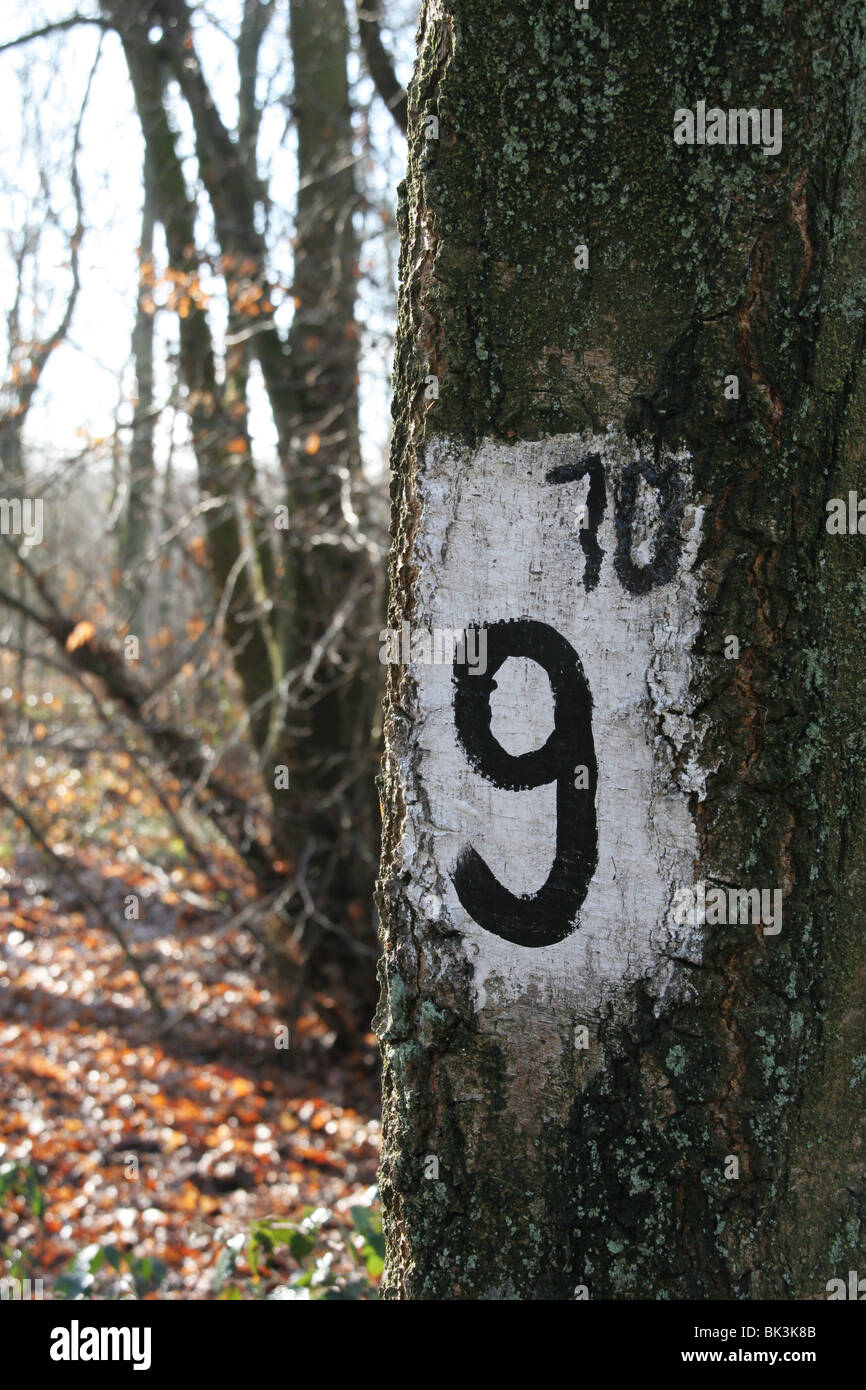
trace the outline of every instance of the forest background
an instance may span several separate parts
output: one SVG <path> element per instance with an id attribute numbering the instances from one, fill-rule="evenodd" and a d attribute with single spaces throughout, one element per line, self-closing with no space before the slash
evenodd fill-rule
<path id="1" fill-rule="evenodd" d="M 5 121 L 0 140 L 0 532 L 0 719 L 6 755 L 0 777 L 0 1278 L 26 1281 L 43 1297 L 375 1298 L 383 1248 L 374 1180 L 378 1145 L 373 884 L 378 851 L 377 769 L 381 715 L 390 376 L 396 293 L 396 185 L 405 164 L 405 98 L 417 6 L 407 0 L 205 0 L 16 1 L 0 18 Z"/>

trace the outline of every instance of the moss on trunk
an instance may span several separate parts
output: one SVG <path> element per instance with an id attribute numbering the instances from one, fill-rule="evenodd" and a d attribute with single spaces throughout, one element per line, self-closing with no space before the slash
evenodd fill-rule
<path id="1" fill-rule="evenodd" d="M 400 851 L 411 682 L 403 669 L 390 680 L 384 781 L 382 1032 L 385 1058 L 385 1140 L 382 1181 L 389 1233 L 387 1296 L 398 1298 L 572 1298 L 578 1285 L 603 1298 L 824 1298 L 827 1279 L 863 1264 L 866 927 L 863 800 L 864 538 L 826 535 L 826 500 L 866 489 L 863 344 L 866 287 L 863 14 L 857 3 L 616 3 L 580 11 L 554 0 L 427 0 L 410 100 L 410 167 L 402 197 L 402 300 L 396 376 L 391 625 L 414 613 L 418 467 L 425 442 L 438 435 L 518 441 L 615 425 L 657 449 L 685 446 L 694 458 L 694 491 L 708 508 L 700 561 L 707 596 L 693 691 L 707 721 L 708 797 L 694 804 L 705 876 L 720 866 L 784 888 L 785 929 L 771 949 L 746 925 L 708 934 L 701 964 L 680 964 L 691 988 L 660 1014 L 637 987 L 626 1011 L 597 1022 L 588 1053 L 575 1054 L 568 1006 L 531 1002 L 479 1027 L 463 942 L 412 904 Z M 783 110 L 783 151 L 674 145 L 673 112 L 697 104 Z M 726 635 L 739 636 L 741 660 L 724 660 Z M 438 1156 L 440 1180 L 424 1180 L 426 1155 Z M 739 1180 L 723 1177 L 728 1154 L 739 1156 Z M 589 269 L 574 268 L 577 245 L 589 247 Z M 726 376 L 739 377 L 739 399 L 725 399 Z M 439 378 L 439 400 L 424 399 L 428 375 Z"/>

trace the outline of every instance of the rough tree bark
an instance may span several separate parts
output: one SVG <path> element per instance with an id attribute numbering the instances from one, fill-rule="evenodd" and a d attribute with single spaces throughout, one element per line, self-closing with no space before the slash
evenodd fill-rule
<path id="1" fill-rule="evenodd" d="M 291 716 L 297 730 L 290 758 L 293 787 L 290 813 L 309 841 L 318 843 L 320 864 L 334 902 L 342 895 L 368 900 L 375 872 L 376 808 L 372 779 L 375 759 L 372 731 L 380 691 L 344 633 L 375 633 L 382 589 L 370 563 L 363 511 L 358 397 L 360 334 L 356 311 L 360 250 L 354 221 L 358 206 L 348 70 L 350 47 L 344 0 L 320 0 L 316 5 L 290 0 L 289 28 L 294 74 L 294 112 L 299 150 L 293 285 L 296 307 L 288 341 L 293 399 L 292 423 L 299 439 L 288 477 L 294 539 L 288 565 L 285 641 L 287 666 L 311 664 L 310 689 Z M 326 635 L 336 620 L 335 636 Z"/>
<path id="2" fill-rule="evenodd" d="M 390 667 L 381 884 L 385 1135 L 382 1180 L 389 1244 L 384 1296 L 410 1299 L 815 1298 L 864 1260 L 866 1097 L 863 733 L 863 536 L 828 532 L 828 501 L 866 490 L 864 47 L 862 9 L 852 0 L 745 0 L 722 9 L 689 0 L 659 6 L 592 0 L 588 12 L 557 0 L 425 0 L 409 106 L 410 164 L 402 201 L 402 299 L 396 382 L 390 627 L 487 626 L 488 672 L 416 659 Z M 697 142 L 699 107 L 782 112 L 782 149 Z M 754 922 L 728 889 L 764 889 L 780 909 Z M 674 142 L 675 111 L 694 113 L 696 144 Z M 518 763 L 554 726 L 557 730 L 543 758 Z"/>

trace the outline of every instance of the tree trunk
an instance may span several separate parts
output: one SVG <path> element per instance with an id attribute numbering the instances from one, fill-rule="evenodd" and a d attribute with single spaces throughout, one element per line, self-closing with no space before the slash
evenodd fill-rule
<path id="1" fill-rule="evenodd" d="M 863 732 L 863 536 L 848 533 L 849 493 L 866 493 L 864 327 L 864 42 L 862 8 L 851 0 L 738 4 L 723 12 L 694 0 L 643 7 L 617 0 L 582 11 L 556 0 L 426 0 L 410 103 L 410 165 L 402 206 L 402 304 L 398 352 L 390 627 L 415 630 L 485 625 L 451 662 L 428 660 L 420 638 L 409 660 L 389 668 L 382 881 L 385 1126 L 382 1183 L 389 1239 L 385 1297 L 421 1299 L 817 1299 L 864 1260 L 866 1097 Z M 846 534 L 834 534 L 835 498 L 844 500 Z"/>
<path id="2" fill-rule="evenodd" d="M 157 196 L 145 159 L 141 240 L 139 250 L 139 284 L 131 341 L 132 356 L 135 379 L 135 399 L 129 455 L 129 485 L 125 515 L 119 537 L 119 562 L 133 601 L 129 617 L 130 627 L 142 638 L 149 635 L 150 615 L 146 592 L 142 591 L 141 577 L 136 571 L 146 553 L 151 538 L 152 516 L 156 480 L 155 449 L 156 419 L 154 381 L 155 316 L 152 306 L 152 285 Z"/>
<path id="3" fill-rule="evenodd" d="M 369 902 L 375 872 L 376 808 L 373 783 L 376 757 L 371 733 L 380 692 L 370 665 L 371 645 L 380 622 L 381 589 L 365 539 L 358 490 L 362 481 L 358 413 L 359 328 L 355 315 L 360 252 L 353 218 L 358 208 L 348 74 L 350 43 L 344 0 L 291 0 L 289 11 L 298 153 L 298 181 L 293 286 L 296 307 L 288 342 L 294 400 L 295 450 L 288 472 L 291 524 L 283 643 L 287 670 L 310 665 L 292 721 L 297 730 L 290 756 L 293 786 L 283 815 L 285 831 L 314 849 L 310 872 L 326 882 L 326 896 L 336 905 L 353 898 Z M 343 611 L 346 616 L 336 637 L 328 642 L 326 632 Z"/>

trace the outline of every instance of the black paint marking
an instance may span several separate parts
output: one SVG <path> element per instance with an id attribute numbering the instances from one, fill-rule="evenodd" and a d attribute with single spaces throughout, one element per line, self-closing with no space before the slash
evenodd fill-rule
<path id="1" fill-rule="evenodd" d="M 590 477 L 587 501 L 587 526 L 580 529 L 580 543 L 585 556 L 584 583 L 585 591 L 590 592 L 598 585 L 604 552 L 597 539 L 598 532 L 606 506 L 606 494 L 603 465 L 599 453 L 585 455 L 576 462 L 558 466 L 547 472 L 546 481 L 550 483 L 566 483 L 580 480 L 586 476 Z"/>
<path id="2" fill-rule="evenodd" d="M 465 661 L 455 660 L 453 668 L 455 725 L 460 746 L 476 771 L 499 788 L 518 791 L 556 782 L 556 850 L 547 882 L 534 894 L 516 896 L 501 885 L 472 845 L 461 850 L 452 876 L 461 905 L 481 927 L 507 941 L 527 947 L 548 946 L 562 940 L 576 928 L 576 919 L 597 863 L 597 826 L 595 804 L 597 769 L 591 723 L 592 697 L 579 657 L 568 641 L 549 625 L 526 618 L 487 624 L 487 671 L 483 676 L 472 672 Z M 496 686 L 494 676 L 507 659 L 523 657 L 535 661 L 546 671 L 554 698 L 554 729 L 542 747 L 520 755 L 509 754 L 491 733 L 491 695 Z M 575 768 L 586 765 L 589 785 L 584 791 L 574 788 Z"/>
<path id="3" fill-rule="evenodd" d="M 617 550 L 614 560 L 615 569 L 622 584 L 631 594 L 642 594 L 674 578 L 683 548 L 682 524 L 684 511 L 684 490 L 674 460 L 665 465 L 642 456 L 625 467 L 615 488 L 615 522 L 617 534 Z M 654 539 L 651 561 L 645 566 L 636 564 L 632 557 L 635 517 L 639 483 L 641 476 L 656 491 L 659 508 L 659 523 Z"/>

